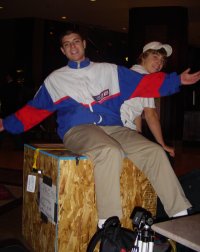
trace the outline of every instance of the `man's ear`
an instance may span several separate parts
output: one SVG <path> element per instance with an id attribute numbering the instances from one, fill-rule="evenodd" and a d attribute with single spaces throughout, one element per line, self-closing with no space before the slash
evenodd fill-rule
<path id="1" fill-rule="evenodd" d="M 65 55 L 65 51 L 64 51 L 63 47 L 60 47 L 62 53 Z"/>
<path id="2" fill-rule="evenodd" d="M 85 50 L 86 48 L 86 40 L 83 40 L 83 44 Z"/>

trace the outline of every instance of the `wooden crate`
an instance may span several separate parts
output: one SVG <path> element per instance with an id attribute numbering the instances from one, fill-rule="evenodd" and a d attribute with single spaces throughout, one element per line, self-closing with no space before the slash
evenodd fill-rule
<path id="1" fill-rule="evenodd" d="M 23 235 L 25 239 L 35 252 L 54 251 L 64 252 L 68 251 L 75 252 L 85 252 L 90 239 L 95 232 L 97 227 L 97 215 L 94 186 L 93 169 L 93 163 L 85 157 L 77 155 L 65 150 L 62 144 L 40 144 L 32 146 L 25 144 L 24 155 L 24 170 L 23 179 L 24 183 L 23 192 Z M 132 211 L 135 206 L 141 206 L 152 212 L 155 216 L 156 206 L 156 195 L 149 182 L 143 174 L 135 167 L 131 161 L 125 158 L 123 164 L 123 168 L 121 178 L 121 195 L 123 210 L 122 226 L 132 228 L 131 220 L 129 218 Z M 44 198 L 44 189 L 41 185 L 47 187 L 45 194 L 52 194 L 53 187 L 55 190 L 55 207 L 54 212 L 56 218 L 51 217 L 47 219 L 46 209 L 47 213 L 54 199 L 46 203 Z M 27 191 L 27 183 L 29 174 L 36 177 L 36 187 L 34 192 Z M 39 202 L 42 206 L 45 201 L 45 215 L 40 211 Z M 36 171 L 32 168 L 36 166 Z M 41 173 L 35 172 L 39 170 Z"/>

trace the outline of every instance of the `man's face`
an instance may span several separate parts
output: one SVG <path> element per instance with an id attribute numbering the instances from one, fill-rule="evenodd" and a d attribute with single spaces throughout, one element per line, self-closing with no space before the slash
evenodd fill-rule
<path id="1" fill-rule="evenodd" d="M 142 63 L 141 65 L 148 71 L 146 72 L 153 73 L 158 72 L 162 69 L 165 62 L 164 58 L 161 54 L 157 53 L 150 53 L 147 57 L 142 59 Z"/>
<path id="2" fill-rule="evenodd" d="M 85 53 L 86 41 L 81 38 L 79 34 L 73 33 L 69 35 L 65 35 L 62 39 L 62 43 L 61 50 L 64 55 L 70 60 L 74 61 L 79 62 L 83 61 L 85 58 Z"/>

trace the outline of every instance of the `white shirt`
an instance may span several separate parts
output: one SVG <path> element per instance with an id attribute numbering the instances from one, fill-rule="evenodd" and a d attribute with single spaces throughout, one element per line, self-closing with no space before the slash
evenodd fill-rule
<path id="1" fill-rule="evenodd" d="M 122 121 L 124 126 L 130 128 L 134 130 L 136 130 L 136 126 L 134 122 L 135 118 L 141 115 L 145 107 L 154 108 L 155 108 L 155 105 L 154 98 L 145 98 L 137 97 L 126 101 L 122 104 L 121 109 L 120 107 L 121 119 Z M 142 74 L 150 74 L 140 65 L 134 65 L 130 68 L 133 70 Z"/>

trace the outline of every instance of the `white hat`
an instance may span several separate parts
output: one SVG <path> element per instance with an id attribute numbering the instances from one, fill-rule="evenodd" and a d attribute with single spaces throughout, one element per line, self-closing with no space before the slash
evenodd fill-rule
<path id="1" fill-rule="evenodd" d="M 169 57 L 172 53 L 172 48 L 171 46 L 167 44 L 163 44 L 157 41 L 152 41 L 154 42 L 151 42 L 147 44 L 143 47 L 143 53 L 148 50 L 150 49 L 157 50 L 161 49 L 161 48 L 165 49 L 166 53 L 167 53 L 167 57 Z"/>

